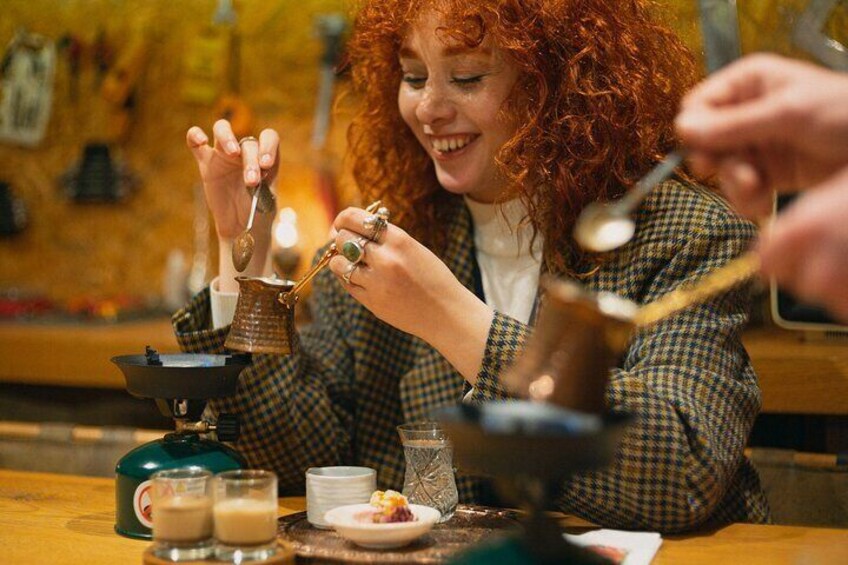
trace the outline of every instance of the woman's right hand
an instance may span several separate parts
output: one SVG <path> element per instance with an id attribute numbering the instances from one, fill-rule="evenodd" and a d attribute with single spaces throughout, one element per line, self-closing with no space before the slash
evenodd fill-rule
<path id="1" fill-rule="evenodd" d="M 213 127 L 214 142 L 210 145 L 208 137 L 202 128 L 195 126 L 187 130 L 186 141 L 197 162 L 208 205 L 213 215 L 219 239 L 231 241 L 246 228 L 252 198 L 245 186 L 257 186 L 263 177 L 269 186 L 273 184 L 277 174 L 279 150 L 279 136 L 274 129 L 264 129 L 256 141 L 246 140 L 240 145 L 232 130 L 231 124 L 225 120 L 218 120 Z M 258 229 L 265 222 L 270 229 L 270 218 L 262 222 L 258 214 L 254 222 L 254 237 L 266 230 Z"/>

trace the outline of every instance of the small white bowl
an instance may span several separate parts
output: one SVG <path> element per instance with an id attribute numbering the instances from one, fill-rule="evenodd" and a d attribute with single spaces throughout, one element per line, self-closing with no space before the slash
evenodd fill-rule
<path id="1" fill-rule="evenodd" d="M 377 523 L 361 522 L 356 519 L 356 515 L 375 508 L 368 503 L 349 505 L 338 507 L 329 511 L 325 514 L 325 520 L 343 537 L 363 547 L 375 549 L 385 549 L 402 547 L 426 534 L 441 517 L 441 513 L 436 509 L 426 506 L 414 504 L 410 504 L 409 508 L 416 520 L 411 522 Z"/>

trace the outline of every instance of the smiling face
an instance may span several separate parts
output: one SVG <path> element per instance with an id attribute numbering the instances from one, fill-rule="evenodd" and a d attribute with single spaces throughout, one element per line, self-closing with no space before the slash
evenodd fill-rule
<path id="1" fill-rule="evenodd" d="M 434 163 L 437 178 L 441 186 L 454 194 L 465 194 L 480 202 L 493 202 L 503 191 L 507 185 L 494 162 L 499 149 L 515 134 L 517 124 L 503 116 L 500 112 L 518 78 L 518 68 L 503 53 L 486 42 L 475 48 L 469 48 L 463 44 L 452 43 L 437 35 L 438 19 L 435 14 L 425 14 L 419 19 L 403 42 L 400 53 L 400 62 L 403 74 L 398 97 L 400 113 Z"/>

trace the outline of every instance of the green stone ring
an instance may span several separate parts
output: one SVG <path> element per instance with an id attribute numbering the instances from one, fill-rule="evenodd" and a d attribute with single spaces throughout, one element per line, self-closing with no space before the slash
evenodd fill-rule
<path id="1" fill-rule="evenodd" d="M 341 252 L 344 257 L 353 264 L 358 264 L 363 259 L 365 252 L 365 244 L 368 240 L 362 241 L 347 240 L 343 245 Z"/>

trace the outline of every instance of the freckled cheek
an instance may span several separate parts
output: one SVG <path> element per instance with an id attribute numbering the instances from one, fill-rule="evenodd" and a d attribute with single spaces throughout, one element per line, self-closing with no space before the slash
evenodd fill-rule
<path id="1" fill-rule="evenodd" d="M 421 143 L 425 146 L 426 137 L 423 132 L 423 128 L 416 115 L 417 101 L 414 99 L 401 93 L 399 96 L 399 111 L 404 122 L 410 129 Z"/>

